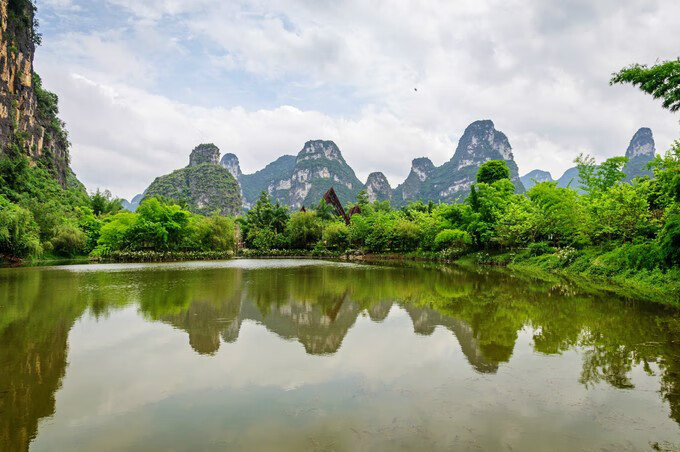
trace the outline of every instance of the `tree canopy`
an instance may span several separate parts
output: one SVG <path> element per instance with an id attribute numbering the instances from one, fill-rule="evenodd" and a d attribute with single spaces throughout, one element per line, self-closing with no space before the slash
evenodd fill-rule
<path id="1" fill-rule="evenodd" d="M 651 95 L 656 99 L 662 99 L 664 108 L 668 109 L 672 112 L 677 112 L 680 108 L 680 58 L 663 62 L 647 68 L 647 65 L 634 64 L 622 69 L 618 72 L 614 73 L 610 81 L 610 85 L 629 83 L 640 88 L 643 91 Z"/>

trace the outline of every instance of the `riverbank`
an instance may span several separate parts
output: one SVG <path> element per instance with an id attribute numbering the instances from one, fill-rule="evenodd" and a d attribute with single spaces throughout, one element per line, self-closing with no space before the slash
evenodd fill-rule
<path id="1" fill-rule="evenodd" d="M 676 268 L 665 270 L 657 268 L 645 268 L 644 262 L 636 262 L 618 248 L 607 250 L 596 248 L 588 248 L 581 250 L 570 248 L 562 248 L 534 256 L 528 251 L 517 253 L 505 253 L 493 255 L 479 253 L 463 258 L 458 262 L 465 261 L 480 265 L 492 265 L 506 267 L 512 270 L 541 277 L 548 277 L 552 275 L 567 277 L 582 287 L 610 291 L 627 298 L 644 300 L 662 304 L 680 307 L 680 269 Z"/>
<path id="2" fill-rule="evenodd" d="M 427 261 L 449 263 L 464 266 L 489 266 L 502 267 L 531 276 L 543 279 L 566 278 L 583 289 L 612 292 L 625 298 L 642 300 L 671 306 L 680 307 L 680 269 L 675 268 L 665 271 L 658 269 L 636 268 L 629 262 L 621 261 L 618 249 L 608 251 L 596 248 L 577 250 L 570 248 L 561 248 L 533 256 L 530 251 L 491 254 L 484 252 L 471 253 L 463 255 L 446 252 L 378 253 L 365 253 L 356 250 L 343 253 L 325 250 L 272 250 L 268 251 L 248 250 L 239 253 L 238 257 L 261 258 L 291 257 L 334 258 L 343 260 L 371 262 L 376 261 Z"/>
<path id="3" fill-rule="evenodd" d="M 680 269 L 667 270 L 640 268 L 631 268 L 630 262 L 621 262 L 616 250 L 607 251 L 599 249 L 576 250 L 571 248 L 564 248 L 533 255 L 534 251 L 511 252 L 491 254 L 483 252 L 470 253 L 463 255 L 445 252 L 375 253 L 366 253 L 360 250 L 337 251 L 320 249 L 304 250 L 240 250 L 236 255 L 232 252 L 187 252 L 175 251 L 163 252 L 153 251 L 115 252 L 103 257 L 94 258 L 82 256 L 67 260 L 55 257 L 31 261 L 6 263 L 10 265 L 57 265 L 61 263 L 114 262 L 126 263 L 141 262 L 162 262 L 208 260 L 220 260 L 238 258 L 312 258 L 367 262 L 384 261 L 423 261 L 447 263 L 470 267 L 475 266 L 488 266 L 503 267 L 526 275 L 543 279 L 564 278 L 587 290 L 605 290 L 626 298 L 643 300 L 673 306 L 680 307 Z"/>

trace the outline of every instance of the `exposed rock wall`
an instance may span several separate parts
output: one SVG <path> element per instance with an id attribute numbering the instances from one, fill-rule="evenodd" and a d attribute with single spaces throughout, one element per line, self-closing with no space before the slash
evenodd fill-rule
<path id="1" fill-rule="evenodd" d="M 365 189 L 370 202 L 379 201 L 391 200 L 392 196 L 392 189 L 387 179 L 382 172 L 372 172 L 368 177 L 365 185 Z"/>
<path id="2" fill-rule="evenodd" d="M 61 184 L 65 187 L 69 167 L 68 139 L 62 123 L 57 116 L 57 96 L 44 90 L 39 77 L 33 72 L 33 61 L 37 37 L 34 28 L 34 6 L 30 0 L 0 0 L 0 150 L 6 154 L 17 150 L 29 156 L 34 163 L 40 160 L 50 168 Z M 13 144 L 17 144 L 17 148 L 13 148 Z"/>

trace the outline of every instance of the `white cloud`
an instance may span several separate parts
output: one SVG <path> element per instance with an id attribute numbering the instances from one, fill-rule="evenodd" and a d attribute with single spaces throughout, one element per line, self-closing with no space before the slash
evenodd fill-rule
<path id="1" fill-rule="evenodd" d="M 390 114 L 368 111 L 357 120 L 338 119 L 316 111 L 302 111 L 292 106 L 282 106 L 276 109 L 248 111 L 240 107 L 227 108 L 207 108 L 178 103 L 167 98 L 121 84 L 101 84 L 76 74 L 61 77 L 58 73 L 47 73 L 60 86 L 62 115 L 67 118 L 72 142 L 72 166 L 79 177 L 91 190 L 97 187 L 108 188 L 115 193 L 128 198 L 144 190 L 155 177 L 187 165 L 190 150 L 199 142 L 215 142 L 223 152 L 235 152 L 239 156 L 244 172 L 253 172 L 282 154 L 297 154 L 307 139 L 323 138 L 335 140 L 341 148 L 346 159 L 357 171 L 360 178 L 364 179 L 370 171 L 382 170 L 396 183 L 404 172 L 408 172 L 413 155 L 427 155 L 435 157 L 446 154 L 452 145 L 442 138 L 406 124 Z"/>
<path id="2" fill-rule="evenodd" d="M 679 134 L 678 117 L 663 110 L 658 102 L 630 87 L 608 86 L 610 73 L 630 63 L 677 57 L 680 39 L 669 33 L 680 19 L 680 3 L 668 0 L 618 2 L 611 0 L 596 3 L 580 0 L 547 6 L 544 2 L 529 0 L 446 1 L 386 0 L 374 2 L 352 1 L 255 0 L 247 1 L 107 0 L 129 16 L 123 27 L 119 24 L 95 31 L 67 30 L 49 38 L 36 61 L 48 87 L 60 94 L 63 114 L 71 133 L 74 166 L 90 187 L 105 186 L 127 196 L 142 191 L 153 178 L 183 165 L 191 148 L 200 141 L 215 141 L 224 151 L 237 153 L 246 172 L 257 170 L 282 153 L 296 153 L 309 138 L 334 139 L 360 177 L 381 169 L 395 186 L 407 175 L 412 157 L 429 156 L 437 165 L 450 158 L 465 126 L 476 119 L 489 118 L 509 137 L 521 172 L 542 167 L 558 178 L 579 152 L 588 152 L 600 159 L 623 153 L 633 133 L 642 125 L 653 128 L 660 152 Z M 160 75 L 173 79 L 173 71 L 191 51 L 194 57 L 187 71 L 219 78 L 222 70 L 240 77 L 225 77 L 226 90 L 254 91 L 253 79 L 275 91 L 281 86 L 308 87 L 316 93 L 344 91 L 361 100 L 353 111 L 339 116 L 331 105 L 305 109 L 305 98 L 295 98 L 267 108 L 236 102 L 209 108 L 197 100 L 211 96 L 199 83 L 180 90 L 196 94 L 196 102 L 156 83 Z"/>

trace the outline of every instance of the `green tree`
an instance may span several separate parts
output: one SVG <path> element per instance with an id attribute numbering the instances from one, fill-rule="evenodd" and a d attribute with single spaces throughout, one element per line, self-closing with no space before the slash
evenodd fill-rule
<path id="1" fill-rule="evenodd" d="M 472 188 L 471 193 L 466 201 L 470 207 L 467 218 L 464 220 L 467 224 L 467 230 L 473 238 L 475 243 L 479 247 L 489 247 L 496 239 L 496 225 L 514 196 L 522 196 L 514 194 L 515 187 L 509 179 L 501 179 L 491 184 L 483 183 L 475 184 Z"/>
<path id="2" fill-rule="evenodd" d="M 323 230 L 322 240 L 327 248 L 341 251 L 346 249 L 349 243 L 349 228 L 342 222 L 333 222 L 326 225 Z"/>
<path id="3" fill-rule="evenodd" d="M 634 64 L 622 69 L 618 72 L 613 74 L 609 84 L 622 84 L 629 83 L 640 88 L 644 92 L 651 95 L 656 99 L 663 99 L 663 107 L 673 112 L 680 110 L 680 58 L 675 60 L 665 61 L 648 68 L 646 65 Z"/>
<path id="4" fill-rule="evenodd" d="M 670 150 L 666 152 L 664 156 L 656 156 L 655 160 L 650 164 L 654 173 L 654 177 L 658 184 L 659 198 L 658 203 L 661 208 L 667 208 L 671 206 L 680 204 L 680 140 L 676 140 L 673 144 Z"/>
<path id="5" fill-rule="evenodd" d="M 358 205 L 363 211 L 369 204 L 369 200 L 367 192 L 364 188 L 357 194 L 356 201 L 356 205 Z"/>
<path id="6" fill-rule="evenodd" d="M 638 233 L 649 229 L 649 206 L 645 197 L 637 192 L 636 188 L 629 184 L 616 184 L 601 196 L 593 200 L 589 203 L 592 225 L 591 230 L 596 239 L 619 240 L 628 241 L 633 239 Z"/>
<path id="7" fill-rule="evenodd" d="M 584 191 L 591 195 L 608 190 L 617 183 L 623 180 L 626 176 L 623 169 L 628 159 L 625 157 L 616 157 L 610 158 L 601 164 L 597 165 L 594 158 L 587 155 L 581 154 L 575 160 L 579 174 L 579 181 Z"/>
<path id="8" fill-rule="evenodd" d="M 472 244 L 472 240 L 470 236 L 467 232 L 457 229 L 445 229 L 438 233 L 435 239 L 435 245 L 438 250 L 451 249 L 463 249 Z"/>
<path id="9" fill-rule="evenodd" d="M 335 219 L 335 212 L 333 207 L 327 203 L 322 199 L 319 204 L 316 210 L 316 214 L 319 219 L 323 221 L 329 221 Z"/>
<path id="10" fill-rule="evenodd" d="M 5 254 L 10 256 L 19 257 L 39 256 L 43 250 L 39 237 L 39 229 L 30 211 L 14 204 L 8 201 L 4 196 L 0 195 L 0 254 Z"/>
<path id="11" fill-rule="evenodd" d="M 322 234 L 322 229 L 321 224 L 314 212 L 297 212 L 291 215 L 286 228 L 286 234 L 293 249 L 306 249 L 318 242 Z"/>
<path id="12" fill-rule="evenodd" d="M 522 195 L 509 204 L 499 219 L 496 226 L 498 241 L 502 246 L 511 247 L 523 246 L 534 241 L 537 235 L 537 228 L 540 216 L 538 207 L 527 198 Z"/>
<path id="13" fill-rule="evenodd" d="M 137 220 L 138 215 L 135 213 L 123 211 L 105 220 L 102 225 L 97 243 L 97 247 L 93 250 L 93 255 L 98 256 L 106 256 L 111 252 L 125 249 L 130 245 L 127 240 L 129 230 Z"/>
<path id="14" fill-rule="evenodd" d="M 90 195 L 90 204 L 94 215 L 99 216 L 105 214 L 115 213 L 122 210 L 122 200 L 113 197 L 109 190 L 100 191 L 98 187 L 96 192 Z"/>
<path id="15" fill-rule="evenodd" d="M 555 182 L 542 182 L 531 188 L 527 194 L 532 203 L 536 206 L 538 213 L 536 217 L 536 228 L 535 235 L 537 240 L 544 240 L 559 246 L 566 245 L 580 245 L 586 242 L 585 226 L 586 220 L 585 212 L 580 202 L 580 197 L 574 190 L 558 187 Z"/>
<path id="16" fill-rule="evenodd" d="M 393 250 L 406 252 L 417 250 L 421 239 L 421 231 L 416 222 L 403 218 L 399 218 L 394 222 L 391 247 Z"/>
<path id="17" fill-rule="evenodd" d="M 233 219 L 217 215 L 213 215 L 208 217 L 197 217 L 196 228 L 196 236 L 200 249 L 207 251 L 235 251 L 235 232 Z"/>
<path id="18" fill-rule="evenodd" d="M 475 180 L 479 183 L 491 184 L 502 179 L 510 179 L 510 171 L 505 161 L 501 160 L 491 160 L 482 164 L 479 169 Z"/>
<path id="19" fill-rule="evenodd" d="M 660 235 L 660 246 L 662 255 L 665 262 L 668 266 L 680 266 L 680 213 L 674 213 L 669 216 L 663 230 Z"/>
<path id="20" fill-rule="evenodd" d="M 87 236 L 84 232 L 75 226 L 64 224 L 58 228 L 54 237 L 52 238 L 51 243 L 55 254 L 65 257 L 72 257 L 86 253 Z"/>
<path id="21" fill-rule="evenodd" d="M 370 231 L 371 224 L 366 216 L 362 215 L 355 215 L 350 218 L 349 233 L 349 242 L 354 246 L 361 247 L 365 245 L 367 237 Z"/>

